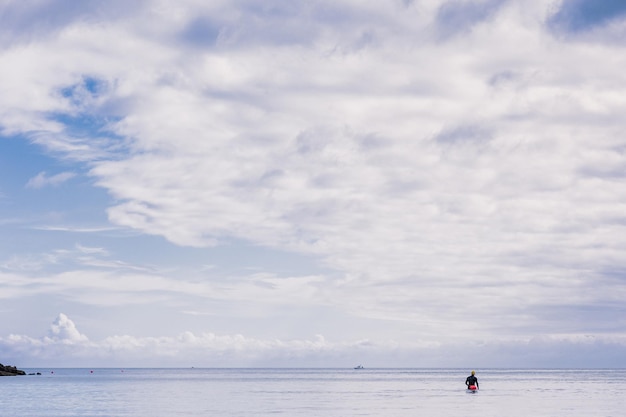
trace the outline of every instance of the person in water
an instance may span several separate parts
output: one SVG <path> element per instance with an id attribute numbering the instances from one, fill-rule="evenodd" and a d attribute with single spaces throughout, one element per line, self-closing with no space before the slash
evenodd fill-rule
<path id="1" fill-rule="evenodd" d="M 473 389 L 470 387 L 475 386 L 476 389 L 479 389 L 479 386 L 477 377 L 475 375 L 475 371 L 471 371 L 471 375 L 466 378 L 466 382 L 465 383 L 468 389 Z"/>

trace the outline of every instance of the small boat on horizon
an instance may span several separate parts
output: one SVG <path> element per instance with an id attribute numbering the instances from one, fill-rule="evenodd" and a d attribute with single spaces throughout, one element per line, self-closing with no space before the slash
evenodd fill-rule
<path id="1" fill-rule="evenodd" d="M 357 365 L 359 366 L 354 367 L 354 369 L 363 369 L 365 368 L 361 365 Z"/>

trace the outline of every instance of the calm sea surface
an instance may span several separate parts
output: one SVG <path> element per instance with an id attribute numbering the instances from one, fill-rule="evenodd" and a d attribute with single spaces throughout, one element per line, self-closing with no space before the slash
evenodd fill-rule
<path id="1" fill-rule="evenodd" d="M 477 370 L 481 390 L 474 394 L 466 392 L 464 384 L 468 371 L 450 369 L 124 369 L 24 369 L 28 372 L 42 372 L 41 376 L 0 377 L 0 417 L 125 416 L 166 417 L 181 416 L 224 417 L 231 416 L 321 416 L 328 417 L 381 416 L 387 417 L 416 416 L 440 417 L 468 415 L 485 417 L 548 416 L 622 417 L 626 415 L 626 370 Z"/>

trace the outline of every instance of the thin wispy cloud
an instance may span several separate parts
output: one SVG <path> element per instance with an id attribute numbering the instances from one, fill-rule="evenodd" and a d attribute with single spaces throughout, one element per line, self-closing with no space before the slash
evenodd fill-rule
<path id="1" fill-rule="evenodd" d="M 73 225 L 69 226 L 60 226 L 32 226 L 31 228 L 36 230 L 49 231 L 67 232 L 74 233 L 97 233 L 124 230 L 120 228 L 112 226 L 89 227 L 83 226 L 77 226 Z"/>
<path id="2" fill-rule="evenodd" d="M 37 189 L 49 186 L 55 187 L 60 185 L 66 182 L 77 175 L 70 172 L 65 172 L 53 175 L 48 176 L 45 172 L 41 172 L 27 182 L 26 187 L 29 188 Z"/>

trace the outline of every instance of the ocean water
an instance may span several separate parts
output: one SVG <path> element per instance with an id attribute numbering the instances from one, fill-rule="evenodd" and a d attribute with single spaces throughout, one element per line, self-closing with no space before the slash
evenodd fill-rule
<path id="1" fill-rule="evenodd" d="M 480 386 L 479 393 L 467 393 L 464 382 L 469 370 L 451 369 L 191 369 L 24 369 L 28 372 L 42 372 L 41 376 L 0 377 L 0 417 L 126 416 L 159 417 L 187 416 L 218 417 L 286 416 L 363 417 L 377 416 L 392 417 L 415 416 L 442 417 L 468 415 L 486 417 L 547 416 L 622 417 L 626 415 L 626 370 L 515 370 L 493 369 L 477 370 Z"/>

